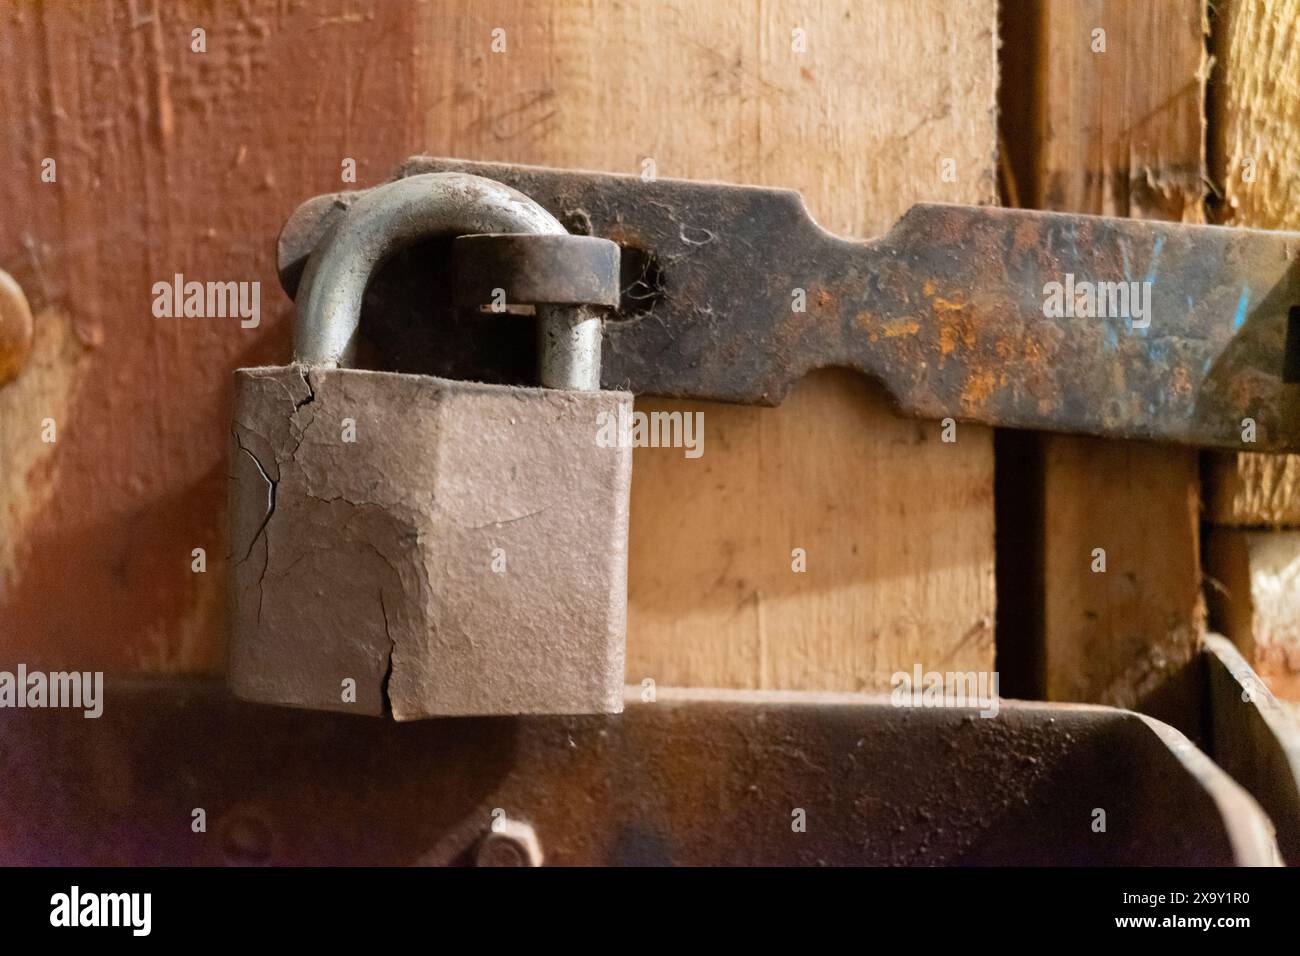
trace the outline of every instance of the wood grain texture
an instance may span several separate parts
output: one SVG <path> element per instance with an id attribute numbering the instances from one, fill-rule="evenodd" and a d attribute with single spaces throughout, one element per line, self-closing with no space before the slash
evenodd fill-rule
<path id="1" fill-rule="evenodd" d="M 706 454 L 692 462 L 673 449 L 638 449 L 634 462 L 628 677 L 675 685 L 862 690 L 888 688 L 891 674 L 920 662 L 926 670 L 990 670 L 993 663 L 992 494 L 987 435 L 962 426 L 956 444 L 941 444 L 936 426 L 893 417 L 869 382 L 843 369 L 811 374 L 779 409 L 737 409 L 699 403 L 659 402 L 657 408 L 704 411 Z M 794 548 L 805 551 L 807 572 L 791 573 Z"/>
<path id="2" fill-rule="evenodd" d="M 1206 69 L 1205 17 L 1200 0 L 1162 0 L 1150 3 L 1130 3 L 1123 0 L 1074 0 L 1068 3 L 1043 3 L 1040 60 L 1042 92 L 1042 137 L 1038 145 L 1038 197 L 1041 208 L 1189 222 L 1204 222 L 1205 164 L 1204 98 Z M 1093 52 L 1095 30 L 1104 30 L 1105 52 Z"/>
<path id="3" fill-rule="evenodd" d="M 287 3 L 259 0 L 231 6 L 184 2 L 17 5 L 0 12 L 2 156 L 0 263 L 22 281 L 47 327 L 42 378 L 0 418 L 6 498 L 0 513 L 0 647 L 14 659 L 123 670 L 219 670 L 225 650 L 224 494 L 231 368 L 287 357 L 289 304 L 273 282 L 272 240 L 289 209 L 306 196 L 340 187 L 340 162 L 356 159 L 359 186 L 383 180 L 405 154 L 424 153 L 640 173 L 651 158 L 658 174 L 797 187 L 825 227 L 857 236 L 880 232 L 915 200 L 990 201 L 994 194 L 994 0 L 742 4 L 541 2 Z M 737 686 L 856 688 L 877 686 L 915 662 L 973 669 L 992 665 L 993 567 L 990 433 L 964 426 L 955 445 L 938 443 L 938 426 L 896 420 L 881 397 L 845 373 L 819 373 L 777 411 L 707 406 L 705 456 L 691 461 L 665 449 L 638 450 L 634 468 L 629 679 Z M 225 321 L 153 319 L 150 286 L 179 272 L 203 280 L 261 280 L 264 318 L 255 331 Z M 59 412 L 59 443 L 37 448 L 45 405 Z M 39 183 L 42 157 L 58 158 L 58 184 Z M 207 548 L 208 573 L 191 573 L 191 548 Z M 789 571 L 793 547 L 808 549 L 808 573 Z M 193 27 L 207 29 L 207 54 L 190 52 Z M 942 159 L 955 160 L 956 181 L 940 178 Z M 805 30 L 806 53 L 792 50 L 793 30 Z M 504 30 L 505 51 L 492 51 L 495 28 Z"/>
<path id="4" fill-rule="evenodd" d="M 1047 698 L 1133 705 L 1193 656 L 1203 629 L 1204 610 L 1199 588 L 1198 467 L 1195 451 L 1049 435 L 1042 440 L 1045 677 Z M 1086 0 L 1042 5 L 1036 206 L 1066 211 L 1202 222 L 1205 163 L 1203 107 L 1205 60 L 1203 11 L 1198 0 L 1134 3 L 1117 0 Z M 1094 548 L 1106 549 L 1106 573 L 1091 572 Z M 1105 30 L 1105 51 L 1093 52 L 1098 30 Z"/>
<path id="5" fill-rule="evenodd" d="M 1203 471 L 1206 501 L 1205 520 L 1211 524 L 1234 527 L 1300 527 L 1300 456 L 1242 452 L 1238 453 L 1207 453 Z"/>
<path id="6" fill-rule="evenodd" d="M 1212 23 L 1216 61 L 1211 97 L 1213 178 L 1221 187 L 1220 218 L 1225 224 L 1268 229 L 1300 230 L 1300 44 L 1300 0 L 1236 0 L 1217 9 Z M 1245 452 L 1208 454 L 1205 472 L 1207 521 L 1234 526 L 1300 526 L 1300 455 L 1279 456 Z"/>
<path id="7" fill-rule="evenodd" d="M 1047 508 L 1045 558 L 1048 698 L 1136 706 L 1194 656 L 1204 627 L 1204 610 L 1200 587 L 1197 469 L 1195 455 L 1147 444 L 1052 436 L 1043 441 Z M 1099 547 L 1106 552 L 1106 573 L 1093 573 L 1093 551 Z"/>
<path id="8" fill-rule="evenodd" d="M 1235 0 L 1214 6 L 1213 47 L 1216 58 L 1211 99 L 1214 175 L 1222 190 L 1223 219 L 1227 224 L 1258 228 L 1291 230 L 1300 229 L 1300 125 L 1296 122 L 1300 104 L 1300 0 Z"/>

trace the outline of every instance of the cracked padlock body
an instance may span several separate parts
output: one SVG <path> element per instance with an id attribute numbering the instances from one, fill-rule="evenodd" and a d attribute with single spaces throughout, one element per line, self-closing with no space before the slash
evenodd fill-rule
<path id="1" fill-rule="evenodd" d="M 622 708 L 626 606 L 626 549 L 631 452 L 625 443 L 598 443 L 601 424 L 631 410 L 631 394 L 599 390 L 601 322 L 585 305 L 617 301 L 617 245 L 567 234 L 557 220 L 522 194 L 490 180 L 463 174 L 432 174 L 395 181 L 358 194 L 309 258 L 298 293 L 293 365 L 236 371 L 231 490 L 234 614 L 229 680 L 236 695 L 254 701 L 409 719 L 443 715 L 619 712 Z M 497 234 L 466 240 L 466 251 L 535 240 L 540 262 L 569 246 L 591 275 L 576 283 L 559 276 L 501 274 L 501 287 L 527 286 L 538 314 L 542 387 L 517 387 L 352 368 L 363 293 L 372 273 L 397 250 L 427 236 Z"/>

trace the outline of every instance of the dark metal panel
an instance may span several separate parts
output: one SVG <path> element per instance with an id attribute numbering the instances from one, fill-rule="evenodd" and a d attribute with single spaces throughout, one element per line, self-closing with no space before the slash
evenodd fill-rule
<path id="1" fill-rule="evenodd" d="M 1209 731 L 1208 749 L 1214 760 L 1255 796 L 1275 824 L 1279 847 L 1288 864 L 1300 866 L 1300 729 L 1231 642 L 1221 635 L 1207 635 L 1205 650 L 1208 686 L 1206 690 Z"/>
<path id="2" fill-rule="evenodd" d="M 653 704 L 630 697 L 623 716 L 445 719 L 410 724 L 243 704 L 204 682 L 109 682 L 102 718 L 91 720 L 74 711 L 0 710 L 0 859 L 7 863 L 147 864 L 152 863 L 399 864 L 467 861 L 499 807 L 508 818 L 532 824 L 547 864 L 1220 864 L 1267 861 L 1273 848 L 1267 821 L 1251 799 L 1173 730 L 1136 715 L 1104 708 L 1004 702 L 993 719 L 962 709 L 901 708 L 845 695 L 662 691 Z M 191 832 L 193 809 L 207 811 L 207 833 Z M 1093 829 L 1096 808 L 1106 811 L 1106 832 Z M 800 808 L 806 816 L 806 832 L 791 826 Z"/>

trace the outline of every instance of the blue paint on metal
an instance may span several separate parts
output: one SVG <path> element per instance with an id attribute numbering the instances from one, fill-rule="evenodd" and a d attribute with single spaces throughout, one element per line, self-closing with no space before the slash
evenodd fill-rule
<path id="1" fill-rule="evenodd" d="M 1170 339 L 1166 338 L 1160 338 L 1152 341 L 1146 348 L 1148 357 L 1153 361 L 1159 364 L 1168 364 L 1170 357 Z M 1145 333 L 1147 329 L 1142 329 L 1141 332 Z"/>
<path id="2" fill-rule="evenodd" d="M 1107 322 L 1103 327 L 1103 344 L 1105 349 L 1109 352 L 1115 352 L 1118 348 L 1118 335 L 1116 325 L 1111 322 Z"/>
<path id="3" fill-rule="evenodd" d="M 1158 235 L 1156 238 L 1150 264 L 1145 280 L 1149 284 L 1154 286 L 1155 277 L 1162 249 L 1165 241 L 1164 236 Z"/>
<path id="4" fill-rule="evenodd" d="M 1233 327 L 1234 331 L 1238 330 L 1243 326 L 1246 316 L 1250 293 L 1249 286 L 1244 286 L 1240 295 L 1233 321 Z"/>

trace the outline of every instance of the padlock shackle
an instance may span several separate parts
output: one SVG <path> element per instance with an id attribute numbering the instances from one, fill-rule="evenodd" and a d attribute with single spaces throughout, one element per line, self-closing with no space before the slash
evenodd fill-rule
<path id="1" fill-rule="evenodd" d="M 524 194 L 493 180 L 462 173 L 432 173 L 407 177 L 359 193 L 338 222 L 324 236 L 307 261 L 297 293 L 294 333 L 294 360 L 297 364 L 328 367 L 349 366 L 354 362 L 363 296 L 371 278 L 387 260 L 404 248 L 425 238 L 480 233 L 568 234 L 564 227 L 546 210 Z M 594 317 L 574 323 L 571 309 L 538 306 L 543 343 L 561 336 L 572 355 L 567 364 L 578 370 L 571 381 L 556 380 L 542 360 L 542 384 L 552 387 L 599 389 L 601 323 Z"/>

